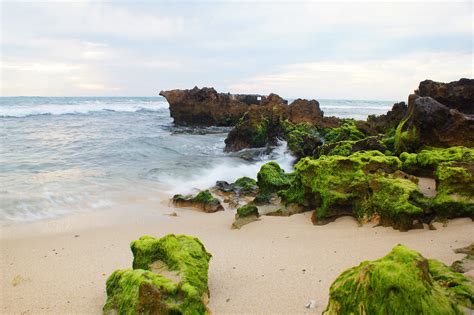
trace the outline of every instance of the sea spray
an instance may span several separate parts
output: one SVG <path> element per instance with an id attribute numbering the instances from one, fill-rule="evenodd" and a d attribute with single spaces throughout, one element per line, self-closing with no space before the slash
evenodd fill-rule
<path id="1" fill-rule="evenodd" d="M 200 170 L 194 175 L 188 178 L 168 178 L 167 181 L 171 188 L 168 192 L 171 194 L 184 193 L 192 193 L 198 190 L 206 189 L 215 185 L 217 181 L 221 180 L 231 183 L 240 177 L 245 176 L 256 179 L 256 176 L 262 165 L 268 162 L 273 161 L 277 162 L 286 172 L 292 171 L 295 158 L 288 149 L 286 141 L 280 140 L 275 148 L 268 153 L 264 153 L 259 156 L 256 161 L 250 162 L 240 159 L 232 159 L 208 169 Z"/>

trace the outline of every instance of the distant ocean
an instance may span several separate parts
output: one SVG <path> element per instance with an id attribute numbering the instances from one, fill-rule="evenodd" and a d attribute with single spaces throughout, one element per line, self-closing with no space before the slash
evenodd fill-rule
<path id="1" fill-rule="evenodd" d="M 0 97 L 0 224 L 6 224 L 50 218 L 83 211 L 112 207 L 126 196 L 132 197 L 137 195 L 154 200 L 158 192 L 185 193 L 211 186 L 218 180 L 232 181 L 243 175 L 254 177 L 260 166 L 270 160 L 276 160 L 289 171 L 294 159 L 286 150 L 284 142 L 270 154 L 261 153 L 255 161 L 247 161 L 234 154 L 223 153 L 224 140 L 230 128 L 197 128 L 177 127 L 173 125 L 166 100 L 160 97 Z M 349 118 L 364 119 L 371 114 L 385 114 L 395 102 L 386 101 L 332 100 L 319 100 L 325 115 Z"/>

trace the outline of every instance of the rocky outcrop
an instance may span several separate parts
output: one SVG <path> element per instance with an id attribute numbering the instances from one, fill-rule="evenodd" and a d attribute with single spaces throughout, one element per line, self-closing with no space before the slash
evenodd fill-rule
<path id="1" fill-rule="evenodd" d="M 415 152 L 424 146 L 435 147 L 466 146 L 470 147 L 474 146 L 474 116 L 465 114 L 455 109 L 451 109 L 430 97 L 420 97 L 416 95 L 410 95 L 407 113 L 397 128 L 395 136 L 395 148 L 398 153 L 405 152 Z"/>
<path id="2" fill-rule="evenodd" d="M 445 105 L 451 109 L 455 109 L 466 114 L 474 114 L 474 79 L 468 79 L 464 78 L 457 81 L 446 83 L 436 82 L 431 80 L 427 80 L 420 82 L 418 90 L 414 92 L 421 97 L 431 97 L 440 103 Z"/>
<path id="3" fill-rule="evenodd" d="M 388 132 L 392 128 L 396 128 L 406 114 L 408 107 L 405 102 L 401 102 L 393 105 L 392 109 L 385 114 L 377 116 L 373 115 L 369 115 L 367 119 L 367 123 L 374 129 L 379 133 L 384 133 Z"/>
<path id="4" fill-rule="evenodd" d="M 209 262 L 212 256 L 205 248 L 199 239 L 190 236 L 170 234 L 160 239 L 149 236 L 143 236 L 131 243 L 131 249 L 134 257 L 133 262 L 133 269 L 116 270 L 108 278 L 106 284 L 107 300 L 103 308 L 103 314 L 210 314 L 206 305 L 208 300 L 208 274 Z"/>
<path id="5" fill-rule="evenodd" d="M 359 151 L 377 150 L 381 152 L 385 152 L 387 150 L 387 146 L 383 143 L 379 137 L 375 136 L 371 136 L 360 140 L 348 140 L 330 143 L 323 145 L 318 148 L 316 156 L 327 155 L 338 155 L 347 156 Z"/>
<path id="6" fill-rule="evenodd" d="M 209 190 L 205 190 L 200 192 L 195 196 L 189 195 L 183 195 L 179 194 L 173 196 L 172 201 L 173 205 L 177 207 L 190 207 L 195 208 L 207 213 L 213 213 L 219 211 L 223 211 L 224 209 L 220 202 L 217 198 L 213 197 Z"/>
<path id="7" fill-rule="evenodd" d="M 170 113 L 174 120 L 175 124 L 180 125 L 203 126 L 234 126 L 238 121 L 253 105 L 257 106 L 277 103 L 286 105 L 287 101 L 275 94 L 271 94 L 267 97 L 259 95 L 250 95 L 223 93 L 219 93 L 213 88 L 200 88 L 196 87 L 189 90 L 177 90 L 161 91 L 160 95 L 166 98 L 170 106 Z"/>
<path id="8" fill-rule="evenodd" d="M 341 120 L 334 117 L 324 117 L 317 101 L 313 100 L 305 100 L 297 99 L 289 105 L 278 103 L 274 104 L 270 103 L 265 106 L 252 106 L 249 110 L 229 133 L 225 141 L 226 144 L 225 151 L 228 152 L 238 151 L 247 148 L 255 148 L 264 147 L 267 145 L 276 145 L 278 139 L 283 139 L 288 140 L 288 135 L 290 131 L 295 130 L 288 124 L 297 125 L 305 124 L 314 128 L 331 128 L 341 126 Z M 321 144 L 320 140 L 310 133 L 306 133 L 308 141 L 317 145 Z"/>
<path id="9" fill-rule="evenodd" d="M 364 261 L 359 266 L 351 268 L 343 272 L 333 283 L 330 288 L 329 304 L 323 314 L 328 315 L 351 314 L 441 314 L 464 314 L 465 309 L 472 310 L 474 301 L 474 283 L 460 273 L 454 272 L 441 262 L 433 259 L 427 259 L 419 253 L 401 245 L 396 245 L 387 256 L 373 261 Z"/>

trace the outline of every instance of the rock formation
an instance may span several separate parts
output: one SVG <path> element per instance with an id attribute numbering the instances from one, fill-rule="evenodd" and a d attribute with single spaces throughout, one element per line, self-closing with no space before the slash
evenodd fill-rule
<path id="1" fill-rule="evenodd" d="M 395 138 L 395 147 L 398 153 L 405 152 L 415 152 L 424 146 L 433 147 L 468 146 L 469 147 L 474 146 L 474 116 L 465 114 L 455 109 L 451 109 L 430 97 L 422 97 L 415 95 L 410 95 L 408 109 L 406 115 L 397 127 Z"/>
<path id="2" fill-rule="evenodd" d="M 254 105 L 258 106 L 270 103 L 286 104 L 287 102 L 275 94 L 271 94 L 267 97 L 259 95 L 245 95 L 225 93 L 219 93 L 213 88 L 209 88 L 205 87 L 201 89 L 197 87 L 189 90 L 177 90 L 161 91 L 160 95 L 166 98 L 170 106 L 170 114 L 174 119 L 174 123 L 178 125 L 205 126 L 232 126 Z"/>
<path id="3" fill-rule="evenodd" d="M 431 80 L 427 80 L 420 82 L 418 90 L 414 92 L 421 97 L 431 97 L 440 103 L 445 105 L 451 109 L 456 109 L 461 112 L 467 114 L 474 114 L 474 79 L 468 79 L 464 78 L 457 81 L 446 83 L 436 82 Z"/>
<path id="4" fill-rule="evenodd" d="M 179 194 L 173 196 L 172 201 L 173 205 L 177 207 L 190 207 L 195 208 L 207 213 L 213 213 L 219 211 L 223 211 L 224 209 L 220 202 L 217 198 L 213 197 L 209 190 L 205 190 L 200 192 L 195 196 L 189 195 L 183 195 Z"/>
<path id="5" fill-rule="evenodd" d="M 208 300 L 208 275 L 209 261 L 212 256 L 198 239 L 190 236 L 170 234 L 159 239 L 149 236 L 143 236 L 131 243 L 131 249 L 133 253 L 133 269 L 116 270 L 108 278 L 106 284 L 107 300 L 103 308 L 104 314 L 209 314 L 206 304 Z"/>
<path id="6" fill-rule="evenodd" d="M 426 315 L 437 314 L 464 314 L 465 309 L 472 310 L 474 301 L 474 283 L 459 273 L 453 271 L 438 260 L 424 258 L 421 254 L 402 245 L 398 245 L 386 256 L 377 260 L 362 262 L 359 266 L 351 268 L 344 272 L 331 284 L 329 302 L 323 314 L 328 315 L 351 314 L 422 314 Z"/>
<path id="7" fill-rule="evenodd" d="M 388 132 L 391 128 L 395 128 L 402 120 L 405 115 L 408 108 L 404 101 L 393 105 L 392 109 L 385 114 L 377 116 L 373 115 L 368 116 L 367 121 L 368 124 L 379 133 L 384 133 Z"/>

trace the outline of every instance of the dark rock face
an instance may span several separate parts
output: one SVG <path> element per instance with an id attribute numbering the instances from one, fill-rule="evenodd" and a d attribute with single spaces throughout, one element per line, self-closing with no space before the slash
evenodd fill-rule
<path id="1" fill-rule="evenodd" d="M 427 80 L 420 82 L 419 87 L 415 94 L 422 97 L 430 97 L 452 109 L 456 109 L 461 112 L 467 114 L 474 114 L 474 79 L 467 79 L 463 78 L 458 81 L 447 83 L 436 82 L 431 80 Z"/>
<path id="2" fill-rule="evenodd" d="M 165 97 L 170 105 L 170 114 L 174 119 L 174 123 L 178 125 L 205 126 L 230 126 L 235 125 L 240 118 L 247 112 L 252 105 L 264 105 L 270 103 L 286 104 L 287 102 L 275 94 L 271 94 L 267 97 L 256 95 L 244 95 L 225 93 L 219 93 L 213 88 L 201 88 L 196 87 L 190 90 L 179 90 L 161 91 L 160 95 Z"/>
<path id="3" fill-rule="evenodd" d="M 474 116 L 462 113 L 455 109 L 451 109 L 430 97 L 420 97 L 416 95 L 410 95 L 407 113 L 402 122 L 398 125 L 395 137 L 395 147 L 398 152 L 415 152 L 420 148 L 424 146 L 439 147 L 462 146 L 470 147 L 474 146 Z"/>
<path id="4" fill-rule="evenodd" d="M 408 107 L 405 102 L 401 102 L 393 105 L 392 109 L 385 114 L 378 116 L 372 115 L 368 116 L 367 121 L 371 128 L 375 130 L 379 133 L 385 133 L 392 128 L 395 128 L 401 121 L 406 114 Z"/>

